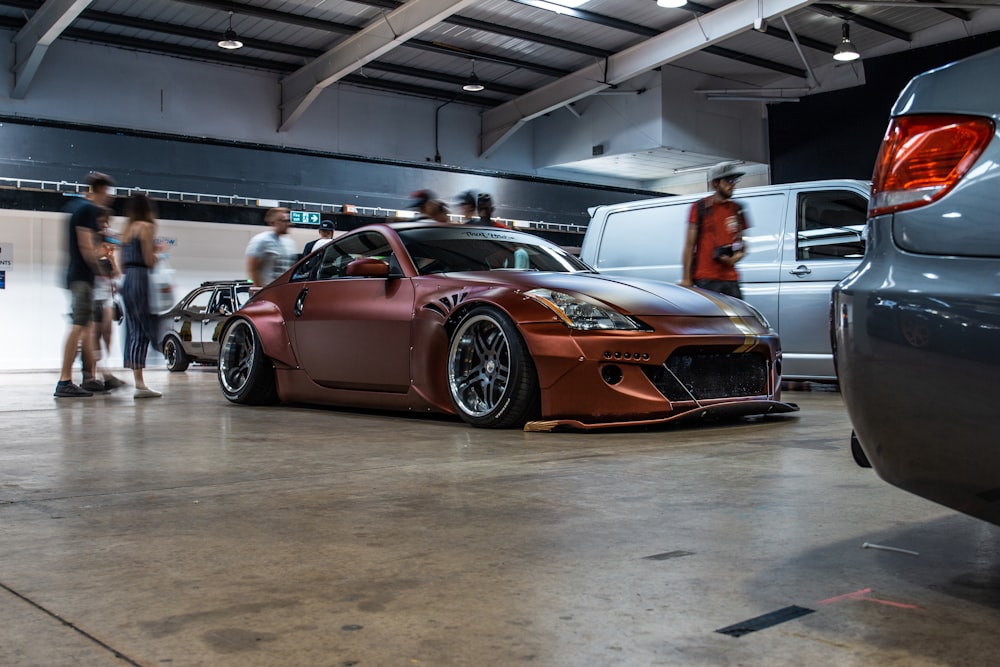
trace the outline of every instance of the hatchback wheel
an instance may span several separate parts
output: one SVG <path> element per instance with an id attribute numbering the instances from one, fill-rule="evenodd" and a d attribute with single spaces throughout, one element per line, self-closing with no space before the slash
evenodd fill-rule
<path id="1" fill-rule="evenodd" d="M 181 342 L 174 336 L 167 336 L 163 343 L 163 353 L 166 363 L 166 368 L 172 372 L 183 372 L 189 367 L 190 359 L 184 351 Z"/>

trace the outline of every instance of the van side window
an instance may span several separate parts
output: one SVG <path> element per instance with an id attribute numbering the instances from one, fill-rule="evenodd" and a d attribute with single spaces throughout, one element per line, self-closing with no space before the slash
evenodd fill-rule
<path id="1" fill-rule="evenodd" d="M 866 222 L 868 202 L 865 198 L 855 192 L 844 190 L 803 192 L 798 195 L 796 219 L 796 257 L 797 261 L 832 259 L 860 258 L 864 255 L 865 245 L 862 235 Z"/>

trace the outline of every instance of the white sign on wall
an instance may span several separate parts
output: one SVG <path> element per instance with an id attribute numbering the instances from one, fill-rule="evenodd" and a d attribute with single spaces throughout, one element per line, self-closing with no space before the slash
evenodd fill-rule
<path id="1" fill-rule="evenodd" d="M 13 266 L 13 243 L 0 242 L 0 270 L 9 269 Z"/>

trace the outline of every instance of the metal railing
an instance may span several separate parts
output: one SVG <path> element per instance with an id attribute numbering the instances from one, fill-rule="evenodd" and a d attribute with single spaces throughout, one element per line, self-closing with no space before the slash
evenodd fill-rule
<path id="1" fill-rule="evenodd" d="M 142 193 L 154 200 L 174 202 L 234 206 L 250 208 L 271 207 L 284 207 L 297 211 L 306 211 L 333 214 L 345 214 L 345 205 L 319 202 L 309 202 L 234 195 L 224 195 L 132 187 L 117 187 L 116 194 L 128 196 L 134 193 Z M 61 193 L 69 195 L 83 196 L 89 189 L 87 184 L 62 181 L 0 177 L 0 188 Z M 496 218 L 495 220 L 515 229 L 585 234 L 586 226 L 570 224 Z M 383 207 L 348 204 L 353 214 L 372 217 L 405 218 L 401 211 Z M 450 215 L 451 221 L 460 221 L 460 216 Z"/>

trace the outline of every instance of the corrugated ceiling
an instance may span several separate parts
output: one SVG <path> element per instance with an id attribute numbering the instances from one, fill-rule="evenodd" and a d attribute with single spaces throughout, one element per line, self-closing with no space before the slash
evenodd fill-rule
<path id="1" fill-rule="evenodd" d="M 674 28 L 695 21 L 728 4 L 727 0 L 703 0 L 680 9 L 661 9 L 654 0 L 592 0 L 564 14 L 548 10 L 556 0 L 480 0 L 427 27 L 410 41 L 362 65 L 342 82 L 492 108 Z M 396 0 L 95 0 L 64 30 L 62 37 L 237 66 L 271 70 L 283 76 L 312 61 L 373 22 L 384 21 L 404 3 Z M 851 39 L 863 54 L 883 55 L 1000 28 L 1000 6 L 987 0 L 947 3 L 920 0 L 878 0 L 841 4 L 815 3 L 770 21 L 767 34 L 748 28 L 715 46 L 673 61 L 672 65 L 718 77 L 748 89 L 759 88 L 762 98 L 775 86 L 816 87 L 806 77 L 807 66 L 827 65 L 846 21 L 850 25 Z M 665 148 L 628 156 L 601 157 L 566 167 L 606 173 L 612 163 L 616 173 L 649 180 L 664 177 L 698 157 L 679 157 Z M 18 31 L 43 4 L 41 0 L 0 0 L 0 25 Z M 215 46 L 230 25 L 246 46 L 228 52 Z M 473 68 L 487 88 L 478 94 L 461 91 Z M 406 0 L 410 3 L 445 4 L 442 0 Z M 801 42 L 801 56 L 791 38 L 792 34 Z"/>

